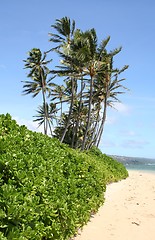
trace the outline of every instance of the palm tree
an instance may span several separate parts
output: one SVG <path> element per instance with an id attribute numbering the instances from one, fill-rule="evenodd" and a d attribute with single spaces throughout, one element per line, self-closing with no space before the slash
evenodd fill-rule
<path id="1" fill-rule="evenodd" d="M 89 93 L 84 101 L 86 105 L 87 103 L 88 109 L 88 113 L 85 131 L 82 145 L 81 149 L 84 150 L 86 143 L 90 126 L 91 121 L 93 93 L 93 88 L 94 80 L 97 75 L 101 70 L 104 63 L 103 58 L 105 47 L 110 39 L 109 37 L 103 41 L 100 47 L 98 49 L 97 42 L 97 38 L 95 30 L 91 28 L 91 30 L 82 33 L 79 29 L 75 31 L 73 40 L 70 43 L 70 51 L 66 55 L 64 52 L 58 51 L 60 56 L 64 59 L 61 62 L 63 66 L 59 66 L 59 70 L 52 71 L 52 73 L 56 73 L 60 76 L 69 75 L 71 80 L 71 100 L 67 124 L 61 139 L 63 142 L 68 127 L 71 116 L 74 101 L 77 97 L 75 83 L 78 78 L 81 80 L 81 90 L 79 96 L 80 96 L 79 107 L 79 114 L 84 95 L 83 92 L 84 86 L 84 81 L 89 83 Z M 79 117 L 76 121 L 76 124 L 74 124 L 74 128 L 76 128 L 73 135 L 73 140 L 74 142 L 75 133 L 78 132 L 79 124 Z M 90 79 L 87 79 L 89 75 Z"/>
<path id="2" fill-rule="evenodd" d="M 24 88 L 23 93 L 26 94 L 32 94 L 32 97 L 36 97 L 40 92 L 42 92 L 43 104 L 45 116 L 44 114 L 44 133 L 47 134 L 48 122 L 48 115 L 46 98 L 46 94 L 47 92 L 49 96 L 50 95 L 51 89 L 52 84 L 51 81 L 54 77 L 53 77 L 48 80 L 47 81 L 47 77 L 50 72 L 47 66 L 51 61 L 51 60 L 46 61 L 46 55 L 45 53 L 42 57 L 42 54 L 39 48 L 34 48 L 29 52 L 28 53 L 29 57 L 25 60 L 24 59 L 26 69 L 30 69 L 30 73 L 26 76 L 32 80 L 30 81 L 22 81 L 25 83 L 23 87 Z"/>
<path id="3" fill-rule="evenodd" d="M 50 41 L 57 43 L 58 43 L 58 46 L 55 46 L 57 47 L 50 49 L 56 51 L 61 57 L 65 56 L 66 57 L 70 55 L 70 46 L 73 40 L 75 28 L 75 22 L 74 20 L 71 22 L 70 18 L 64 17 L 61 20 L 57 19 L 55 24 L 51 26 L 51 27 L 55 29 L 57 33 L 50 33 L 51 39 L 50 37 Z M 61 142 L 63 142 L 64 138 L 68 128 L 69 123 L 71 116 L 72 110 L 75 94 L 76 85 L 76 81 L 74 77 L 70 76 L 68 79 L 68 84 L 70 84 L 70 86 L 67 86 L 71 88 L 71 98 L 69 110 L 68 119 L 66 122 L 66 126 L 64 129 L 64 131 L 61 138 Z M 73 64 L 69 64 L 69 66 L 66 61 L 64 59 L 61 61 L 62 65 L 57 67 L 60 69 L 51 71 L 53 73 L 58 75 L 59 76 L 68 76 L 73 72 L 72 65 Z"/>
<path id="4" fill-rule="evenodd" d="M 62 125 L 58 125 L 54 130 L 54 137 L 58 138 L 60 141 L 63 134 L 64 130 L 66 126 L 66 124 L 68 120 L 68 114 L 63 113 L 62 115 L 61 124 Z M 71 147 L 72 143 L 72 131 L 74 118 L 73 120 L 71 116 L 71 118 L 68 126 L 68 129 L 65 135 L 63 142 L 67 144 Z"/>
<path id="5" fill-rule="evenodd" d="M 89 76 L 90 78 L 89 83 L 90 81 L 89 88 L 89 96 L 88 109 L 89 107 L 88 114 L 88 119 L 85 132 L 83 141 L 81 149 L 83 150 L 85 149 L 86 141 L 88 134 L 89 129 L 91 124 L 91 120 L 93 97 L 94 81 L 98 73 L 100 73 L 102 69 L 103 64 L 104 64 L 102 55 L 104 54 L 105 48 L 105 47 L 109 41 L 110 38 L 109 37 L 105 40 L 102 43 L 101 47 L 98 48 L 97 39 L 97 37 L 95 29 L 91 29 L 90 31 L 86 31 L 83 36 L 84 36 L 85 41 L 85 46 L 87 46 L 87 50 L 86 59 L 87 59 L 86 64 L 83 69 L 83 72 Z"/>
<path id="6" fill-rule="evenodd" d="M 113 57 L 122 50 L 119 48 L 108 53 L 106 47 L 111 37 L 108 37 L 98 45 L 97 35 L 95 29 L 91 29 L 83 32 L 79 29 L 75 29 L 75 20 L 71 21 L 67 16 L 60 19 L 56 19 L 55 24 L 51 25 L 52 29 L 52 33 L 49 33 L 51 42 L 55 44 L 55 46 L 43 54 L 41 52 L 39 48 L 34 48 L 28 53 L 29 57 L 25 60 L 25 68 L 30 69 L 30 73 L 26 76 L 31 80 L 24 81 L 24 94 L 31 94 L 35 98 L 41 91 L 43 102 L 42 106 L 38 109 L 35 121 L 39 121 L 39 125 L 44 124 L 44 132 L 46 135 L 49 127 L 52 136 L 52 130 L 51 125 L 57 114 L 59 118 L 58 126 L 56 127 L 54 132 L 59 138 L 61 142 L 68 142 L 71 147 L 78 148 L 82 150 L 87 149 L 94 145 L 99 145 L 103 130 L 106 118 L 107 106 L 113 106 L 113 101 L 119 101 L 117 96 L 123 92 L 118 90 L 125 87 L 120 84 L 125 79 L 118 79 L 119 74 L 127 68 L 125 65 L 124 69 L 113 69 Z M 53 51 L 56 52 L 60 58 L 60 65 L 51 70 L 48 69 L 47 64 L 51 62 L 46 60 L 46 54 Z M 64 83 L 59 85 L 52 82 L 52 79 L 56 76 L 63 77 Z M 50 97 L 51 104 L 48 105 L 47 98 Z M 48 78 L 49 74 L 54 74 L 54 77 Z M 65 108 L 66 112 L 62 112 Z M 66 104 L 68 108 L 66 109 Z"/>
<path id="7" fill-rule="evenodd" d="M 73 110 L 74 101 L 76 100 L 76 94 L 77 84 L 76 79 L 75 79 L 72 77 L 70 78 L 66 81 L 67 87 L 66 89 L 68 93 L 68 99 L 70 103 L 69 109 L 67 123 L 66 121 L 66 126 L 63 133 L 61 138 L 61 142 L 63 142 L 65 136 L 68 129 L 69 123 L 71 119 L 71 115 Z"/>
<path id="8" fill-rule="evenodd" d="M 96 31 L 93 29 L 83 32 L 80 30 L 75 30 L 75 21 L 72 34 L 70 34 L 71 30 L 71 26 L 67 28 L 63 26 L 70 26 L 71 23 L 68 18 L 62 18 L 61 20 L 57 20 L 56 24 L 52 26 L 57 30 L 59 34 L 52 34 L 53 39 L 52 37 L 51 41 L 59 43 L 59 45 L 55 48 L 54 48 L 62 59 L 61 62 L 61 66 L 58 66 L 59 70 L 52 71 L 52 73 L 56 73 L 60 76 L 68 76 L 70 84 L 71 98 L 69 111 L 68 115 L 68 119 L 66 122 L 66 126 L 62 135 L 61 141 L 63 141 L 68 128 L 76 101 L 78 101 L 78 112 L 80 115 L 80 110 L 83 103 L 88 108 L 87 119 L 85 123 L 85 127 L 81 149 L 83 150 L 90 145 L 94 144 L 97 140 L 102 135 L 104 122 L 105 122 L 107 105 L 111 103 L 108 101 L 109 95 L 109 87 L 111 83 L 111 77 L 114 70 L 112 68 L 112 59 L 114 55 L 121 51 L 121 47 L 109 53 L 105 49 L 111 37 L 108 37 L 102 41 L 99 47 L 98 47 Z M 72 123 L 73 131 L 73 145 L 79 130 L 80 122 L 80 118 L 76 118 L 73 125 Z M 99 97 L 98 101 L 99 103 L 94 102 L 93 97 L 94 99 L 95 81 L 100 84 L 101 90 L 99 91 L 97 96 Z M 77 91 L 77 80 L 81 80 L 81 89 L 78 95 Z M 104 107 L 102 119 L 101 123 L 99 128 L 101 107 L 102 103 Z M 92 138 L 89 145 L 87 141 L 90 137 L 90 131 L 92 134 Z M 96 80 L 100 76 L 98 75 L 102 76 L 102 82 L 100 79 L 100 82 Z M 90 89 L 83 93 L 85 86 Z M 93 126 L 94 132 L 91 131 L 92 128 L 91 125 Z M 104 92 L 101 94 L 102 90 Z M 96 116 L 93 114 L 97 114 Z"/>
<path id="9" fill-rule="evenodd" d="M 128 65 L 125 65 L 121 70 L 117 69 L 113 69 L 113 56 L 120 52 L 121 51 L 121 47 L 120 49 L 116 49 L 112 52 L 109 54 L 107 54 L 107 64 L 105 69 L 105 73 L 103 76 L 101 75 L 98 80 L 99 80 L 100 84 L 97 85 L 100 87 L 98 93 L 98 98 L 99 96 L 101 100 L 102 98 L 101 105 L 103 102 L 103 112 L 102 119 L 98 133 L 96 137 L 96 146 L 98 147 L 100 142 L 104 127 L 104 124 L 106 120 L 107 111 L 107 107 L 109 106 L 113 107 L 113 103 L 116 102 L 120 102 L 120 101 L 117 96 L 118 95 L 124 93 L 124 91 L 118 91 L 119 87 L 120 88 L 127 90 L 129 90 L 121 84 L 119 83 L 121 82 L 125 80 L 126 79 L 122 79 L 118 80 L 118 75 L 128 68 Z"/>
<path id="10" fill-rule="evenodd" d="M 37 115 L 33 116 L 34 117 L 37 119 L 33 120 L 35 122 L 39 122 L 38 125 L 39 128 L 43 123 L 44 125 L 45 119 L 44 121 L 45 117 L 45 109 L 47 110 L 48 114 L 48 124 L 51 136 L 52 136 L 52 127 L 50 127 L 54 125 L 54 124 L 53 120 L 57 120 L 56 114 L 58 110 L 56 107 L 56 104 L 51 103 L 51 104 L 46 103 L 46 108 L 43 106 L 39 106 L 37 111 Z"/>
<path id="11" fill-rule="evenodd" d="M 67 98 L 65 92 L 65 87 L 63 85 L 59 85 L 55 84 L 55 85 L 51 91 L 51 95 L 50 93 L 51 98 L 51 102 L 55 102 L 56 104 L 60 104 L 60 120 L 62 116 L 63 107 L 62 107 L 64 102 L 67 102 Z"/>
<path id="12" fill-rule="evenodd" d="M 56 43 L 58 43 L 58 45 L 54 48 L 50 49 L 53 50 L 60 50 L 64 52 L 66 54 L 68 54 L 70 50 L 70 45 L 74 34 L 75 28 L 75 20 L 71 21 L 70 18 L 66 17 L 64 17 L 60 19 L 56 19 L 56 20 L 55 24 L 51 25 L 52 28 L 56 30 L 56 33 L 49 33 L 49 37 L 50 35 L 51 37 L 49 41 Z"/>

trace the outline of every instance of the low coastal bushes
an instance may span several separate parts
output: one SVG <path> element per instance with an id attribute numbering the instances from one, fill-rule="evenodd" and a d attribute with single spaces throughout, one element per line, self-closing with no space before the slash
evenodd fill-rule
<path id="1" fill-rule="evenodd" d="M 106 189 L 106 184 L 127 177 L 128 174 L 124 166 L 105 155 L 95 148 L 84 153 L 70 149 L 66 144 L 61 144 L 57 139 L 53 139 L 40 133 L 30 131 L 24 126 L 18 126 L 15 120 L 12 120 L 10 114 L 0 115 L 0 239 L 3 240 L 66 240 L 73 236 L 79 228 L 83 226 L 89 219 L 92 213 L 97 211 L 99 207 L 104 201 L 104 193 Z"/>
<path id="2" fill-rule="evenodd" d="M 94 147 L 87 152 L 87 153 L 90 157 L 96 160 L 98 166 L 99 165 L 101 164 L 103 167 L 104 174 L 105 178 L 104 181 L 105 179 L 106 184 L 113 182 L 120 181 L 118 180 L 125 179 L 128 175 L 128 173 L 123 164 L 117 161 L 111 157 L 106 155 L 107 154 L 102 154 L 102 153 L 98 148 Z"/>

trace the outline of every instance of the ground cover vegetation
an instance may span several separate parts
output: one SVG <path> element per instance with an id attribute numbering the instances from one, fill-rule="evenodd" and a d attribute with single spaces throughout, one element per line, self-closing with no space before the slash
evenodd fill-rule
<path id="1" fill-rule="evenodd" d="M 81 151 L 70 148 L 65 144 L 61 143 L 58 139 L 50 137 L 41 133 L 32 132 L 24 126 L 18 126 L 15 120 L 13 120 L 9 114 L 4 115 L 0 115 L 0 240 L 7 240 L 68 240 L 87 222 L 92 214 L 97 211 L 99 207 L 104 201 L 104 193 L 106 189 L 106 184 L 128 177 L 128 174 L 124 166 L 111 158 L 101 153 L 98 149 L 94 147 L 89 150 Z"/>
<path id="2" fill-rule="evenodd" d="M 121 84 L 126 80 L 119 76 L 128 68 L 128 64 L 119 69 L 114 66 L 114 58 L 120 52 L 122 48 L 117 48 L 108 52 L 108 44 L 110 40 L 109 36 L 99 43 L 96 31 L 94 28 L 84 31 L 76 27 L 75 21 L 67 17 L 60 18 L 62 19 L 57 19 L 51 27 L 51 31 L 49 40 L 51 43 L 51 49 L 42 53 L 41 49 L 35 48 L 31 49 L 25 62 L 25 68 L 30 71 L 27 76 L 29 79 L 23 82 L 23 94 L 31 94 L 35 98 L 40 92 L 42 95 L 42 105 L 38 107 L 37 113 L 33 121 L 37 121 L 39 125 L 44 125 L 44 133 L 56 137 L 62 142 L 66 143 L 71 147 L 76 149 L 87 150 L 94 146 L 99 146 L 103 132 L 107 114 L 107 107 L 113 107 L 115 102 L 119 102 L 119 95 L 123 93 L 128 89 Z M 52 59 L 46 60 L 54 56 L 59 60 L 57 66 L 52 66 Z"/>

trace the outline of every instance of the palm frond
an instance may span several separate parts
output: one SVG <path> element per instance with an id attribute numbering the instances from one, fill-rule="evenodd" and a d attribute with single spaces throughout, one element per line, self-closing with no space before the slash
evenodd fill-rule
<path id="1" fill-rule="evenodd" d="M 120 48 L 115 48 L 114 50 L 110 51 L 109 55 L 112 57 L 119 53 L 122 49 L 122 47 L 118 47 Z"/>

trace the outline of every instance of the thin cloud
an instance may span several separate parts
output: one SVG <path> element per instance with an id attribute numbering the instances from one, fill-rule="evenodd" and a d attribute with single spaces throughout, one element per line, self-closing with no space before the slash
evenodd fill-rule
<path id="1" fill-rule="evenodd" d="M 35 132 L 39 132 L 44 133 L 44 127 L 42 123 L 42 125 L 38 127 L 38 123 L 31 120 L 21 119 L 18 117 L 13 117 L 14 120 L 16 120 L 17 124 L 21 126 L 21 125 L 25 125 L 28 129 Z M 51 134 L 49 130 L 48 130 L 47 134 L 50 136 L 51 136 Z M 54 130 L 52 125 L 52 131 Z"/>
<path id="2" fill-rule="evenodd" d="M 149 142 L 144 140 L 137 140 L 129 139 L 131 140 L 127 140 L 123 142 L 122 147 L 127 148 L 141 149 L 145 147 L 145 146 L 149 144 Z"/>
<path id="3" fill-rule="evenodd" d="M 139 101 L 142 102 L 142 101 L 147 102 L 155 102 L 155 97 L 146 97 L 144 96 L 140 97 L 142 96 L 136 97 L 138 96 L 133 96 L 129 99 L 133 98 L 131 99 L 136 101 L 135 102 Z"/>
<path id="4" fill-rule="evenodd" d="M 114 116 L 107 116 L 107 118 L 105 122 L 105 124 L 110 125 L 112 125 L 116 123 L 117 122 L 117 118 Z"/>
<path id="5" fill-rule="evenodd" d="M 127 115 L 131 112 L 131 108 L 127 105 L 122 103 L 116 102 L 117 103 L 113 103 L 115 104 L 113 105 L 116 110 L 121 113 Z"/>
<path id="6" fill-rule="evenodd" d="M 129 137 L 137 136 L 137 133 L 133 130 L 122 130 L 120 133 L 122 136 Z"/>
<path id="7" fill-rule="evenodd" d="M 0 64 L 0 68 L 2 69 L 6 69 L 6 65 L 2 64 Z"/>
<path id="8" fill-rule="evenodd" d="M 115 147 L 118 145 L 116 143 L 110 140 L 104 140 L 102 141 L 101 142 L 100 147 L 103 148 L 101 147 L 106 148 L 110 148 Z"/>
<path id="9" fill-rule="evenodd" d="M 123 115 L 125 116 L 130 115 L 131 111 L 131 107 L 128 106 L 128 105 L 121 103 L 114 103 L 113 107 L 115 108 L 113 109 L 109 108 L 107 112 L 107 116 L 105 124 L 108 125 L 113 125 L 119 122 L 119 120 L 122 114 Z"/>
<path id="10" fill-rule="evenodd" d="M 38 132 L 42 132 L 43 134 L 43 126 L 40 126 L 38 129 L 38 124 L 37 123 L 32 121 L 32 120 L 21 119 L 18 117 L 13 117 L 14 121 L 15 119 L 17 123 L 21 126 L 21 125 L 25 125 L 29 130 Z"/>

